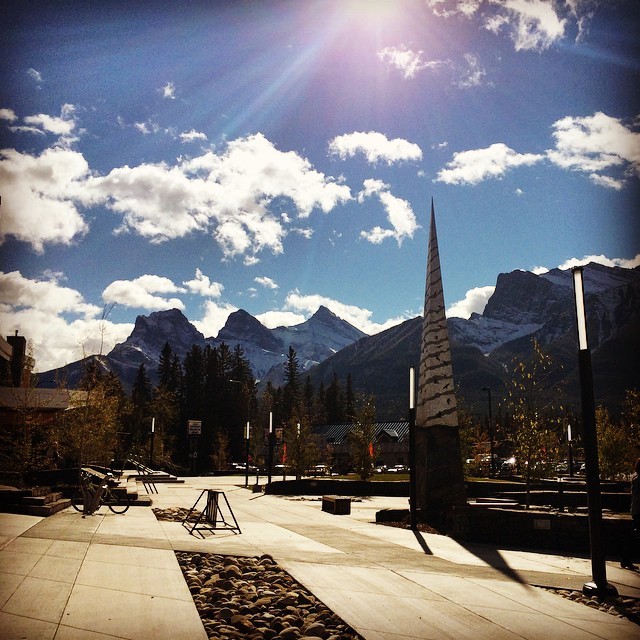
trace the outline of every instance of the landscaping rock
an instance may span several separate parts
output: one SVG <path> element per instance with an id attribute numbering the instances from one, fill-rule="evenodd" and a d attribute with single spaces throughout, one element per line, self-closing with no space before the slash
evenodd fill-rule
<path id="1" fill-rule="evenodd" d="M 271 556 L 251 557 L 238 557 L 186 552 L 177 552 L 176 556 L 210 640 L 317 640 L 362 640 L 359 635 L 280 567 L 275 562 Z M 176 518 L 185 514 L 175 513 Z"/>

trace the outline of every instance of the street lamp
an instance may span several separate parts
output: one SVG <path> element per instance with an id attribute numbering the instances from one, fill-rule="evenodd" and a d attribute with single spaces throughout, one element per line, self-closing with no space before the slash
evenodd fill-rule
<path id="1" fill-rule="evenodd" d="M 271 410 L 269 413 L 269 423 L 268 446 L 268 484 L 271 484 L 272 478 L 273 455 L 274 449 L 274 442 L 273 421 L 273 413 Z"/>
<path id="2" fill-rule="evenodd" d="M 151 417 L 151 428 L 150 445 L 150 449 L 149 468 L 153 468 L 154 441 L 155 433 L 155 417 Z"/>
<path id="3" fill-rule="evenodd" d="M 583 268 L 575 266 L 572 270 L 574 289 L 577 326 L 582 418 L 583 422 L 589 529 L 591 563 L 593 581 L 583 584 L 583 593 L 589 596 L 596 595 L 599 599 L 618 594 L 616 588 L 607 582 L 602 533 L 602 513 L 595 412 L 595 406 L 591 357 L 588 342 L 584 295 Z"/>
<path id="4" fill-rule="evenodd" d="M 250 423 L 249 421 L 246 422 L 245 439 L 245 488 L 249 487 L 248 486 L 249 466 L 249 459 L 250 437 Z"/>
<path id="5" fill-rule="evenodd" d="M 250 429 L 249 416 L 250 412 L 249 403 L 250 402 L 248 389 L 247 391 L 247 398 L 246 415 L 247 419 L 245 433 L 245 488 L 249 487 L 248 486 L 249 462 L 249 447 Z M 246 387 L 245 383 L 239 380 L 233 379 L 228 379 L 228 382 L 232 384 L 236 384 L 240 385 L 243 392 L 245 391 Z"/>
<path id="6" fill-rule="evenodd" d="M 483 387 L 482 390 L 488 392 L 488 416 L 489 424 L 490 450 L 490 474 L 492 478 L 495 477 L 494 446 L 494 431 L 492 417 L 492 412 L 491 389 L 488 387 Z"/>
<path id="7" fill-rule="evenodd" d="M 416 474 L 416 413 L 415 390 L 415 368 L 410 366 L 409 373 L 409 459 L 410 493 L 409 507 L 410 515 L 410 528 L 415 531 L 417 528 L 417 497 Z"/>
<path id="8" fill-rule="evenodd" d="M 569 475 L 572 478 L 574 474 L 573 467 L 574 467 L 573 458 L 572 435 L 571 425 L 570 422 L 567 426 L 567 433 L 568 453 Z"/>

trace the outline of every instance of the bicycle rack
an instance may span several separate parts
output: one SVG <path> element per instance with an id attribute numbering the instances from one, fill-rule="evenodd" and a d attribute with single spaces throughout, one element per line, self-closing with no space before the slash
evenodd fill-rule
<path id="1" fill-rule="evenodd" d="M 206 531 L 227 530 L 242 533 L 224 492 L 210 489 L 203 489 L 200 495 L 183 520 L 182 524 L 192 536 L 196 530 L 203 539 L 204 535 L 200 531 Z M 189 518 L 205 494 L 207 494 L 205 506 L 194 522 L 188 522 Z M 226 520 L 221 508 L 221 495 L 224 500 L 228 513 L 234 522 L 232 523 Z"/>

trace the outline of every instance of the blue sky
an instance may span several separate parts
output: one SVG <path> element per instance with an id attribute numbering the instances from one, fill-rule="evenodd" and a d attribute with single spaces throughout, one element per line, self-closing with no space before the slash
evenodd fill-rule
<path id="1" fill-rule="evenodd" d="M 590 260 L 630 267 L 640 263 L 638 224 L 640 161 L 639 44 L 640 11 L 636 0 L 613 2 L 594 0 L 379 0 L 199 2 L 12 3 L 1 14 L 0 175 L 0 329 L 5 336 L 17 330 L 32 341 L 38 370 L 43 371 L 113 347 L 130 335 L 136 316 L 177 306 L 206 336 L 216 335 L 230 312 L 242 307 L 269 327 L 301 323 L 323 304 L 370 335 L 422 312 L 429 210 L 434 198 L 446 300 L 450 316 L 481 312 L 499 273 L 516 269 L 543 270 Z"/>

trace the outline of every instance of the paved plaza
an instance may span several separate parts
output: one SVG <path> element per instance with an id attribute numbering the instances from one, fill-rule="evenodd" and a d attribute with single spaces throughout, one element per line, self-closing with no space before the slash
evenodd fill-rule
<path id="1" fill-rule="evenodd" d="M 640 628 L 632 622 L 566 599 L 533 585 L 580 589 L 590 578 L 590 560 L 521 550 L 503 550 L 488 545 L 462 544 L 445 537 L 372 524 L 377 510 L 384 508 L 406 508 L 406 498 L 367 498 L 354 502 L 349 517 L 322 513 L 319 499 L 288 498 L 255 493 L 238 486 L 244 477 L 189 478 L 184 484 L 157 484 L 159 493 L 152 496 L 155 508 L 191 507 L 205 487 L 224 491 L 243 533 L 228 531 L 192 535 L 178 522 L 158 521 L 149 507 L 133 507 L 123 516 L 101 508 L 97 515 L 86 518 L 71 508 L 47 518 L 0 513 L 0 635 L 1 639 L 58 640 L 203 640 L 207 637 L 176 559 L 175 550 L 237 555 L 272 555 L 279 564 L 367 640 L 454 639 L 628 640 L 640 638 Z M 640 573 L 623 570 L 614 562 L 607 562 L 607 576 L 622 595 L 640 597 Z"/>

